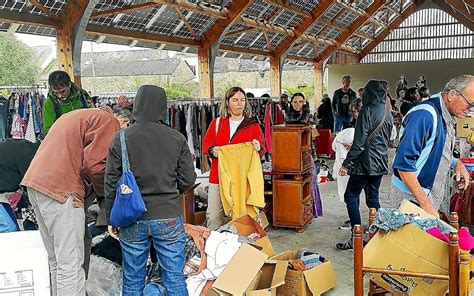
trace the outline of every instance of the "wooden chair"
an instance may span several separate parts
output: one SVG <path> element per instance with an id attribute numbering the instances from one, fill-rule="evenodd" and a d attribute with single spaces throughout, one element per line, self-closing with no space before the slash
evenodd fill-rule
<path id="1" fill-rule="evenodd" d="M 450 233 L 449 246 L 449 275 L 430 274 L 428 273 L 393 270 L 365 267 L 363 265 L 363 227 L 360 225 L 356 225 L 353 232 L 354 248 L 354 296 L 362 296 L 364 293 L 364 286 L 363 279 L 364 273 L 368 273 L 389 274 L 393 275 L 426 278 L 436 280 L 445 280 L 449 281 L 449 296 L 470 296 L 470 286 L 471 260 L 469 252 L 465 251 L 459 250 L 459 238 L 456 230 Z M 388 291 L 377 286 L 371 279 L 368 296 L 382 295 Z M 450 223 L 455 229 L 459 229 L 459 220 L 456 213 L 452 213 Z M 374 222 L 376 214 L 376 209 L 369 209 L 369 227 Z M 375 233 L 369 233 L 369 239 L 372 238 Z"/>

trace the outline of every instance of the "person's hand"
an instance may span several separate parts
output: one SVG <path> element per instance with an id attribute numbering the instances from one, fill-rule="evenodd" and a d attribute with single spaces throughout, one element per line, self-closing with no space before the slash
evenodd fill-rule
<path id="1" fill-rule="evenodd" d="M 439 214 L 437 210 L 434 207 L 430 201 L 428 201 L 420 205 L 421 208 L 427 212 L 427 213 L 432 215 L 438 218 L 439 218 Z"/>
<path id="2" fill-rule="evenodd" d="M 253 139 L 252 142 L 253 149 L 257 152 L 259 152 L 261 150 L 261 146 L 259 141 L 255 139 Z"/>
<path id="3" fill-rule="evenodd" d="M 118 235 L 118 229 L 113 227 L 110 225 L 108 225 L 108 232 L 111 237 L 117 240 L 119 240 Z"/>
<path id="4" fill-rule="evenodd" d="M 348 169 L 344 167 L 341 167 L 339 171 L 339 175 L 342 176 L 347 176 L 348 172 Z"/>
<path id="5" fill-rule="evenodd" d="M 469 173 L 464 165 L 459 159 L 456 164 L 455 170 L 456 176 L 456 180 L 458 183 L 458 189 L 466 189 L 469 183 L 470 177 Z"/>
<path id="6" fill-rule="evenodd" d="M 350 144 L 343 144 L 343 145 L 347 151 L 349 151 L 352 145 L 352 143 L 348 143 Z"/>
<path id="7" fill-rule="evenodd" d="M 216 159 L 218 156 L 218 151 L 219 151 L 221 147 L 219 146 L 214 146 L 212 149 L 212 154 Z"/>

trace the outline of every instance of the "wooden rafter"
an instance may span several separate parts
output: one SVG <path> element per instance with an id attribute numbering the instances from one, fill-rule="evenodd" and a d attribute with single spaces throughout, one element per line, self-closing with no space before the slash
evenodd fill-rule
<path id="1" fill-rule="evenodd" d="M 47 8 L 38 1 L 36 0 L 29 0 L 29 1 L 35 8 L 39 10 L 43 13 L 45 14 L 51 19 L 55 21 L 59 20 L 58 19 L 58 17 Z"/>
<path id="2" fill-rule="evenodd" d="M 268 33 L 265 31 L 263 31 L 264 36 L 266 41 L 267 48 L 270 52 L 272 49 L 272 48 L 270 40 L 268 36 Z"/>
<path id="3" fill-rule="evenodd" d="M 92 14 L 90 19 L 95 19 L 112 16 L 122 13 L 128 13 L 154 7 L 158 5 L 157 4 L 153 2 L 144 2 L 146 3 L 135 4 L 114 9 L 97 12 Z"/>
<path id="4" fill-rule="evenodd" d="M 315 24 L 327 10 L 331 5 L 335 3 L 335 0 L 323 0 L 310 12 L 310 16 L 306 16 L 293 30 L 294 32 L 294 36 L 289 36 L 279 43 L 277 47 L 275 48 L 274 53 L 275 55 L 279 56 L 288 51 L 291 47 L 294 42 L 303 35 L 305 34 L 305 32 Z"/>
<path id="5" fill-rule="evenodd" d="M 179 8 L 175 7 L 172 7 L 178 16 L 187 28 L 191 34 L 192 34 L 194 39 L 197 39 L 198 37 L 195 31 L 186 18 L 181 12 Z"/>
<path id="6" fill-rule="evenodd" d="M 209 30 L 201 37 L 200 42 L 204 45 L 211 46 L 218 41 L 221 36 L 232 23 L 239 18 L 244 11 L 253 3 L 253 0 L 244 0 L 240 1 L 234 1 L 229 5 L 228 10 L 227 18 L 217 20 Z"/>
<path id="7" fill-rule="evenodd" d="M 342 31 L 347 30 L 348 28 L 335 22 L 336 21 L 330 21 L 326 19 L 320 19 L 319 21 L 323 24 L 327 26 L 333 27 L 338 29 Z"/>
<path id="8" fill-rule="evenodd" d="M 364 33 L 360 32 L 356 32 L 352 35 L 355 36 L 365 39 L 370 40 L 372 41 L 374 38 L 374 37 Z"/>
<path id="9" fill-rule="evenodd" d="M 395 29 L 407 18 L 416 11 L 418 7 L 423 1 L 419 1 L 418 4 L 414 3 L 408 6 L 390 25 L 379 33 L 373 41 L 372 41 L 358 54 L 357 59 L 360 61 L 369 53 L 381 42 Z"/>
<path id="10" fill-rule="evenodd" d="M 248 27 L 246 28 L 240 29 L 230 32 L 226 34 L 225 38 L 228 38 L 239 35 L 243 33 L 245 33 L 256 29 L 252 27 Z"/>
<path id="11" fill-rule="evenodd" d="M 128 39 L 145 41 L 177 45 L 193 47 L 198 47 L 199 45 L 195 40 L 175 37 L 159 35 L 143 32 L 121 29 L 117 28 L 94 25 L 89 24 L 86 29 L 86 32 L 94 34 L 104 35 L 116 38 Z"/>
<path id="12" fill-rule="evenodd" d="M 336 50 L 342 46 L 345 42 L 347 40 L 353 35 L 353 33 L 357 32 L 364 23 L 374 14 L 385 4 L 386 0 L 381 0 L 375 1 L 367 8 L 367 14 L 359 16 L 352 24 L 350 27 L 350 29 L 343 32 L 337 37 L 335 41 L 335 45 L 327 47 L 317 58 L 318 61 L 323 61 L 327 58 Z"/>
<path id="13" fill-rule="evenodd" d="M 263 0 L 267 3 L 274 6 L 278 7 L 279 9 L 283 9 L 285 10 L 304 17 L 311 17 L 311 14 L 308 12 L 304 10 L 294 7 L 287 3 L 281 0 Z"/>
<path id="14" fill-rule="evenodd" d="M 469 19 L 474 22 L 474 16 L 471 12 L 468 7 L 468 4 L 463 1 L 465 0 L 451 0 L 449 1 L 444 1 L 446 2 L 451 6 L 453 10 L 461 14 L 465 17 Z"/>
<path id="15" fill-rule="evenodd" d="M 385 6 L 387 10 L 397 15 L 398 17 L 401 13 L 400 12 L 389 5 L 387 5 Z"/>
<path id="16" fill-rule="evenodd" d="M 473 21 L 457 11 L 452 8 L 452 6 L 447 3 L 443 0 L 432 0 L 435 4 L 439 6 L 439 8 L 447 13 L 472 31 L 474 31 L 474 21 Z"/>
<path id="17" fill-rule="evenodd" d="M 292 29 L 287 29 L 280 26 L 278 26 L 272 25 L 266 22 L 262 22 L 257 20 L 246 17 L 241 17 L 241 18 L 237 20 L 237 22 L 246 26 L 256 28 L 263 31 L 273 32 L 285 35 L 286 36 L 294 36 L 294 33 Z"/>

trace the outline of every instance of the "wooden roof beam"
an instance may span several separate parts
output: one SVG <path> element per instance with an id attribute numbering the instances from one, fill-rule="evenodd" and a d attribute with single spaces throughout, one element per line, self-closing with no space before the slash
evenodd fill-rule
<path id="1" fill-rule="evenodd" d="M 394 20 L 388 27 L 383 30 L 358 54 L 357 59 L 359 61 L 361 60 L 377 46 L 381 42 L 395 29 L 406 19 L 417 10 L 418 6 L 425 0 L 421 0 L 416 3 L 411 4 L 403 11 L 401 15 Z"/>
<path id="2" fill-rule="evenodd" d="M 287 2 L 289 1 L 275 0 L 263 0 L 268 4 L 270 4 L 279 8 L 279 9 L 283 9 L 285 10 L 304 17 L 311 17 L 311 13 L 308 12 L 304 10 L 292 6 Z"/>
<path id="3" fill-rule="evenodd" d="M 322 18 L 318 21 L 327 26 L 328 26 L 336 28 L 342 31 L 344 31 L 348 29 L 348 27 L 344 26 L 339 24 L 334 21 L 330 21 Z"/>
<path id="4" fill-rule="evenodd" d="M 349 30 L 343 32 L 337 37 L 335 41 L 335 45 L 331 46 L 327 48 L 317 57 L 317 61 L 319 62 L 323 61 L 330 56 L 333 52 L 339 48 L 341 48 L 344 43 L 356 32 L 360 29 L 369 18 L 374 14 L 385 4 L 386 0 L 380 0 L 378 1 L 374 1 L 367 9 L 367 14 L 362 15 L 357 18 L 352 24 Z"/>
<path id="5" fill-rule="evenodd" d="M 305 17 L 293 30 L 295 36 L 289 36 L 279 43 L 277 47 L 275 48 L 274 53 L 276 56 L 280 56 L 289 50 L 295 41 L 303 35 L 305 34 L 305 32 L 315 24 L 327 10 L 331 5 L 335 3 L 335 0 L 322 0 L 310 13 L 310 15 Z"/>
<path id="6" fill-rule="evenodd" d="M 376 24 L 385 28 L 387 27 L 387 24 L 380 20 L 375 18 L 374 16 L 369 14 L 367 10 L 362 10 L 355 7 L 349 4 L 343 2 L 339 0 L 338 4 L 347 9 L 353 12 L 358 15 L 366 18 L 370 21 L 375 22 Z M 374 1 L 377 2 L 379 1 Z"/>
<path id="7" fill-rule="evenodd" d="M 385 8 L 391 12 L 396 14 L 398 16 L 402 15 L 401 14 L 399 11 L 389 5 L 386 5 Z"/>
<path id="8" fill-rule="evenodd" d="M 370 41 L 374 40 L 374 37 L 364 33 L 357 31 L 359 32 L 356 32 L 352 35 L 363 38 L 364 39 L 370 40 Z"/>
<path id="9" fill-rule="evenodd" d="M 9 23 L 22 24 L 32 25 L 36 26 L 54 28 L 58 28 L 61 26 L 60 22 L 56 21 L 44 16 L 36 15 L 31 14 L 6 10 L 0 10 L 0 22 L 5 22 Z"/>
<path id="10" fill-rule="evenodd" d="M 287 29 L 279 26 L 271 25 L 270 23 L 266 22 L 259 21 L 251 18 L 245 17 L 240 17 L 240 18 L 237 22 L 246 26 L 255 28 L 260 30 L 269 32 L 273 32 L 285 35 L 286 36 L 294 36 L 294 31 L 291 29 Z"/>
<path id="11" fill-rule="evenodd" d="M 106 17 L 113 16 L 122 13 L 128 13 L 154 7 L 158 5 L 157 4 L 153 2 L 146 2 L 144 3 L 136 4 L 114 9 L 101 11 L 93 13 L 90 18 L 91 20 Z"/>
<path id="12" fill-rule="evenodd" d="M 42 4 L 39 1 L 35 0 L 29 0 L 29 1 L 35 8 L 39 10 L 43 13 L 45 14 L 51 19 L 55 21 L 58 21 L 58 17 Z"/>
<path id="13" fill-rule="evenodd" d="M 223 34 L 228 28 L 232 23 L 240 18 L 242 14 L 253 2 L 253 0 L 244 0 L 240 1 L 233 1 L 228 7 L 228 13 L 226 18 L 217 20 L 209 30 L 200 38 L 200 42 L 202 46 L 211 46 L 215 43 L 221 38 Z"/>

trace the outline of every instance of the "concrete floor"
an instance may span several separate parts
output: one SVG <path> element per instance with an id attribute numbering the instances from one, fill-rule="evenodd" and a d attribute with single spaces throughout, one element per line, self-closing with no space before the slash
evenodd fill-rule
<path id="1" fill-rule="evenodd" d="M 276 253 L 304 248 L 317 252 L 331 261 L 337 276 L 337 284 L 335 288 L 324 294 L 325 295 L 340 296 L 353 295 L 353 250 L 339 251 L 335 248 L 335 243 L 341 241 L 346 240 L 350 234 L 350 230 L 339 230 L 338 228 L 343 221 L 347 220 L 347 211 L 344 203 L 339 201 L 337 194 L 337 181 L 320 184 L 320 189 L 323 206 L 323 217 L 318 218 L 313 220 L 312 224 L 308 225 L 303 233 L 297 233 L 291 229 L 282 229 L 274 230 L 269 226 L 268 234 Z M 383 179 L 380 191 L 380 201 L 382 207 L 395 207 L 388 199 L 390 187 L 390 177 L 386 175 Z M 368 209 L 364 202 L 365 198 L 362 193 L 360 210 L 365 226 L 368 222 Z M 392 150 L 389 159 L 393 159 L 393 148 Z M 328 160 L 325 162 L 331 162 L 330 168 L 332 169 L 332 162 Z M 365 289 L 368 285 L 366 281 Z"/>

